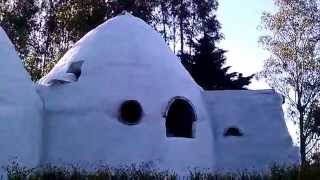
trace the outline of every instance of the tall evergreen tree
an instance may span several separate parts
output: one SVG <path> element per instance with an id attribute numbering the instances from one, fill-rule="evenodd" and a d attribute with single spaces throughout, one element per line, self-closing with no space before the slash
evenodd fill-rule
<path id="1" fill-rule="evenodd" d="M 209 34 L 204 34 L 203 38 L 200 39 L 198 43 L 195 44 L 195 55 L 189 57 L 184 59 L 191 59 L 190 61 L 184 60 L 183 63 L 189 71 L 191 75 L 192 75 L 194 79 L 203 89 L 208 90 L 214 90 L 237 89 L 245 89 L 245 86 L 250 84 L 251 78 L 252 80 L 253 75 L 247 77 L 243 77 L 242 73 L 228 73 L 229 67 L 224 67 L 226 59 L 225 55 L 224 55 L 226 51 L 221 49 L 217 48 L 215 44 L 215 38 L 208 35 Z"/>

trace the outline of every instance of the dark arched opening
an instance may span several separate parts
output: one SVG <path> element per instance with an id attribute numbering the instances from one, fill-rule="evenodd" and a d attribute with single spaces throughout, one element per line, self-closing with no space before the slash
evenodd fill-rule
<path id="1" fill-rule="evenodd" d="M 224 136 L 227 137 L 233 136 L 235 137 L 239 137 L 243 136 L 243 134 L 239 128 L 235 127 L 230 127 L 226 129 L 224 133 Z"/>
<path id="2" fill-rule="evenodd" d="M 194 110 L 192 106 L 187 100 L 178 98 L 180 99 L 174 99 L 169 105 L 166 116 L 166 133 L 167 137 L 175 137 L 192 138 L 194 137 L 193 128 L 194 123 L 196 120 L 196 116 Z"/>

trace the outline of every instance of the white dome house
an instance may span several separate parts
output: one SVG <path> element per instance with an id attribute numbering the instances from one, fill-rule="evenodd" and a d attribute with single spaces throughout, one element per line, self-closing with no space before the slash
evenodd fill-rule
<path id="1" fill-rule="evenodd" d="M 40 98 L 32 82 L 24 68 L 19 57 L 18 56 L 13 45 L 7 36 L 4 30 L 0 27 L 0 93 L 0 146 L 1 150 L 0 157 L 0 166 L 2 167 L 8 165 L 10 161 L 17 161 L 23 165 L 31 167 L 39 165 L 42 140 L 42 120 L 43 106 Z"/>
<path id="2" fill-rule="evenodd" d="M 86 164 L 105 163 L 113 166 L 152 161 L 156 167 L 163 169 L 185 170 L 196 167 L 207 168 L 214 168 L 214 145 L 211 121 L 210 123 L 202 97 L 202 90 L 193 80 L 159 34 L 141 20 L 131 15 L 126 14 L 111 19 L 90 32 L 71 48 L 49 74 L 39 81 L 39 90 L 45 102 L 46 115 L 45 119 L 44 148 L 43 163 L 68 163 Z"/>
<path id="3" fill-rule="evenodd" d="M 144 163 L 152 163 L 153 167 L 163 170 L 173 170 L 179 175 L 188 173 L 196 168 L 203 170 L 235 171 L 242 170 L 267 170 L 273 163 L 284 164 L 298 163 L 298 153 L 288 132 L 281 107 L 283 99 L 274 90 L 218 91 L 205 91 L 197 85 L 159 34 L 140 19 L 128 14 L 124 14 L 107 21 L 87 34 L 68 51 L 48 75 L 42 78 L 37 85 L 37 89 L 42 99 L 38 95 L 13 46 L 4 31 L 0 27 L 0 149 L 0 166 L 6 166 L 10 160 L 16 160 L 24 166 L 32 167 L 49 164 L 60 165 L 78 165 L 88 169 L 96 166 L 107 165 L 115 167 Z"/>

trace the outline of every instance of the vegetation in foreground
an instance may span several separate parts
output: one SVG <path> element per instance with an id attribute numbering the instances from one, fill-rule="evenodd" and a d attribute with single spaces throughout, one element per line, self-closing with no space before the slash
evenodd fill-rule
<path id="1" fill-rule="evenodd" d="M 59 167 L 50 165 L 33 169 L 29 169 L 21 167 L 16 163 L 13 163 L 6 168 L 8 175 L 8 179 L 13 180 L 40 180 L 44 179 L 55 180 L 90 180 L 129 179 L 139 180 L 146 179 L 173 180 L 179 179 L 202 180 L 206 179 L 215 180 L 287 180 L 315 180 L 320 179 L 320 166 L 311 166 L 303 168 L 299 167 L 287 167 L 285 168 L 277 166 L 272 167 L 269 173 L 249 172 L 226 173 L 224 174 L 198 170 L 191 171 L 185 176 L 179 176 L 175 173 L 170 171 L 158 171 L 152 168 L 148 164 L 140 165 L 141 166 L 133 165 L 120 168 L 100 167 L 90 172 L 76 166 L 68 167 Z"/>

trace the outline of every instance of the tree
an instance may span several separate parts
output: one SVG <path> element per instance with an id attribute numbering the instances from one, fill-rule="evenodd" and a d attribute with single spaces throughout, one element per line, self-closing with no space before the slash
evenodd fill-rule
<path id="1" fill-rule="evenodd" d="M 249 85 L 253 76 L 244 77 L 241 73 L 228 73 L 230 67 L 224 67 L 226 59 L 225 54 L 226 51 L 216 47 L 216 43 L 223 39 L 223 35 L 220 31 L 221 27 L 214 12 L 218 9 L 218 4 L 216 0 L 210 0 L 206 1 L 202 0 L 190 0 L 191 8 L 187 11 L 189 14 L 185 21 L 189 24 L 185 28 L 186 39 L 188 39 L 189 53 L 183 52 L 181 50 L 180 57 L 182 62 L 198 84 L 206 90 L 240 89 L 245 89 L 245 86 Z M 201 39 L 198 42 L 196 37 Z"/>
<path id="2" fill-rule="evenodd" d="M 314 128 L 311 117 L 313 108 L 320 95 L 320 64 L 319 57 L 320 23 L 319 19 L 320 11 L 316 0 L 275 0 L 278 10 L 274 14 L 268 13 L 264 13 L 262 17 L 262 27 L 271 34 L 263 36 L 259 39 L 265 49 L 269 51 L 272 55 L 265 62 L 264 69 L 261 73 L 261 77 L 265 78 L 269 85 L 283 95 L 287 100 L 291 119 L 299 124 L 299 132 L 301 163 L 306 164 L 307 158 L 312 152 L 313 144 L 317 142 L 317 137 L 315 137 Z"/>
<path id="3" fill-rule="evenodd" d="M 28 53 L 28 42 L 30 38 L 32 32 L 36 25 L 36 15 L 39 9 L 36 5 L 35 0 L 25 0 L 17 1 L 17 0 L 13 2 L 9 0 L 0 0 L 0 24 L 4 29 L 11 39 L 16 48 L 20 52 L 20 56 L 25 57 Z"/>
<path id="4" fill-rule="evenodd" d="M 13 43 L 18 52 L 19 56 L 23 59 L 26 66 L 32 77 L 36 77 L 38 73 L 37 70 L 37 63 L 30 63 L 29 55 L 31 54 L 37 43 L 33 38 L 35 35 L 35 31 L 40 28 L 37 22 L 37 17 L 39 13 L 40 8 L 38 5 L 37 0 L 0 0 L 0 25 L 6 32 Z"/>
<path id="5" fill-rule="evenodd" d="M 45 15 L 41 18 L 43 22 L 43 25 L 41 33 L 41 38 L 44 39 L 43 45 L 44 51 L 38 53 L 45 55 L 43 70 L 45 71 L 44 75 L 51 66 L 51 62 L 55 62 L 59 58 L 76 42 L 91 30 L 95 28 L 104 22 L 108 12 L 106 4 L 104 0 L 88 0 L 84 1 L 80 0 L 64 0 L 54 1 L 51 0 L 47 1 L 43 1 L 42 6 L 42 11 Z"/>
<path id="6" fill-rule="evenodd" d="M 39 79 L 51 70 L 51 69 L 60 57 L 76 42 L 88 32 L 96 27 L 105 21 L 105 17 L 107 17 L 111 14 L 106 7 L 106 4 L 104 0 L 90 0 L 86 1 L 78 0 L 50 0 L 46 1 L 36 0 L 0 0 L 0 24 L 6 31 L 16 48 L 24 62 L 26 67 L 32 78 L 35 81 Z"/>
<path id="7" fill-rule="evenodd" d="M 218 48 L 215 45 L 215 38 L 205 34 L 199 41 L 195 46 L 196 50 L 195 55 L 190 58 L 183 58 L 186 59 L 193 59 L 190 61 L 183 61 L 183 63 L 189 71 L 191 75 L 192 75 L 194 79 L 203 89 L 208 90 L 243 89 L 245 89 L 245 85 L 249 85 L 253 75 L 247 77 L 243 77 L 242 73 L 228 73 L 229 67 L 224 67 L 226 59 L 225 55 L 224 55 L 226 51 Z"/>
<path id="8" fill-rule="evenodd" d="M 221 35 L 219 31 L 220 25 L 215 15 L 218 7 L 218 3 L 217 0 L 171 0 L 161 1 L 159 0 L 160 3 L 158 15 L 165 18 L 164 20 L 157 20 L 160 22 L 159 24 L 163 23 L 162 27 L 166 25 L 168 27 L 165 31 L 159 30 L 157 31 L 165 33 L 165 37 L 169 37 L 171 38 L 166 38 L 173 47 L 175 54 L 176 52 L 180 55 L 188 54 L 191 55 L 194 51 L 194 43 L 199 36 L 203 34 L 205 28 L 210 29 L 218 33 L 219 39 Z M 178 44 L 180 45 L 180 50 L 175 46 Z M 185 51 L 188 47 L 189 52 Z"/>

